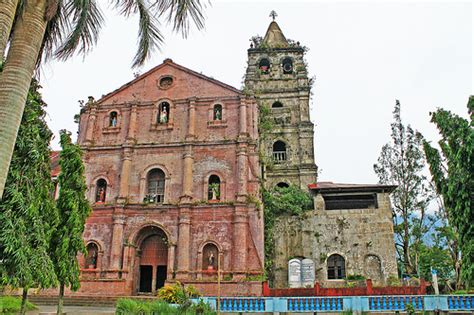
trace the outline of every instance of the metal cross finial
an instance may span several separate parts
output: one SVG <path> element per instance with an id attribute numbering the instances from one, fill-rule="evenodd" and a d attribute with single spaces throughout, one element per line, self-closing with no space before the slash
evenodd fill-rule
<path id="1" fill-rule="evenodd" d="M 278 16 L 276 12 L 273 10 L 271 11 L 269 16 L 272 17 L 273 21 L 274 21 L 277 16 Z"/>

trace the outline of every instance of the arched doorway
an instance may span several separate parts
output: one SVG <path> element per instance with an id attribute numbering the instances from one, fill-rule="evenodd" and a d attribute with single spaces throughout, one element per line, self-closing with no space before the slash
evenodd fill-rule
<path id="1" fill-rule="evenodd" d="M 168 251 L 168 238 L 164 231 L 158 227 L 154 226 L 149 226 L 144 228 L 140 231 L 137 243 L 138 247 L 137 258 L 137 284 L 136 288 L 138 293 L 152 293 L 164 286 L 167 275 Z"/>

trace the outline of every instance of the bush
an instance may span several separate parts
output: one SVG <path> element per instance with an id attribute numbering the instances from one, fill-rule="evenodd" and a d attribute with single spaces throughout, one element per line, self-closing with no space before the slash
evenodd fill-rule
<path id="1" fill-rule="evenodd" d="M 0 297 L 0 314 L 15 314 L 19 312 L 21 308 L 21 298 L 9 296 L 4 296 Z M 26 306 L 26 310 L 32 310 L 37 308 L 36 306 L 28 301 L 27 300 Z"/>
<path id="2" fill-rule="evenodd" d="M 358 274 L 357 274 L 353 274 L 355 275 L 348 275 L 346 278 L 346 280 L 353 281 L 358 281 L 367 279 L 362 275 Z"/>
<path id="3" fill-rule="evenodd" d="M 179 282 L 174 283 L 176 284 L 170 285 L 166 285 L 158 291 L 157 295 L 160 299 L 169 303 L 182 304 L 186 302 L 191 298 L 196 298 L 202 296 L 199 292 L 195 287 L 191 285 L 185 287 Z"/>
<path id="4" fill-rule="evenodd" d="M 116 315 L 124 315 L 163 314 L 191 315 L 200 314 L 216 314 L 210 307 L 210 306 L 201 300 L 196 304 L 188 304 L 186 303 L 179 306 L 171 305 L 166 302 L 161 300 L 153 301 L 144 301 L 128 299 L 119 299 L 116 304 Z"/>

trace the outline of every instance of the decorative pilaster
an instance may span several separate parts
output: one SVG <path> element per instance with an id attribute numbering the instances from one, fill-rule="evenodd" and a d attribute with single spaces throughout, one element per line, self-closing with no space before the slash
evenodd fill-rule
<path id="1" fill-rule="evenodd" d="M 129 125 L 128 132 L 126 140 L 127 144 L 132 144 L 135 142 L 136 138 L 136 131 L 137 125 L 136 127 L 137 117 L 137 104 L 133 104 L 131 108 Z"/>
<path id="2" fill-rule="evenodd" d="M 85 144 L 88 145 L 92 144 L 95 127 L 96 118 L 97 118 L 96 110 L 95 106 L 93 107 L 91 107 L 86 128 L 86 133 Z"/>
<path id="3" fill-rule="evenodd" d="M 178 235 L 178 241 L 177 248 L 178 252 L 176 277 L 179 281 L 179 279 L 187 279 L 190 266 L 190 230 L 191 226 L 190 209 L 189 207 L 181 207 L 179 212 Z"/>
<path id="4" fill-rule="evenodd" d="M 131 167 L 132 159 L 133 149 L 128 147 L 125 147 L 123 152 L 122 167 L 120 178 L 120 183 L 119 198 L 117 199 L 117 203 L 125 203 L 128 197 L 129 191 L 129 183 Z"/>
<path id="5" fill-rule="evenodd" d="M 187 145 L 185 149 L 185 153 L 183 156 L 183 163 L 184 167 L 183 169 L 182 190 L 182 194 L 180 198 L 180 203 L 188 203 L 192 201 L 193 195 L 192 190 L 193 192 L 193 165 L 194 159 L 192 151 L 192 145 Z"/>
<path id="6" fill-rule="evenodd" d="M 246 202 L 247 190 L 248 166 L 247 143 L 239 143 L 237 150 L 237 172 L 238 184 L 237 197 L 237 201 L 242 202 Z"/>
<path id="7" fill-rule="evenodd" d="M 113 227 L 111 247 L 110 265 L 111 269 L 118 270 L 121 268 L 122 255 L 123 237 L 123 229 L 125 222 L 125 217 L 123 214 L 123 207 L 117 207 L 114 209 L 113 220 Z"/>
<path id="8" fill-rule="evenodd" d="M 245 271 L 247 264 L 247 247 L 248 221 L 247 208 L 244 206 L 236 206 L 234 211 L 233 218 L 233 264 L 234 278 L 238 280 L 245 277 Z"/>
<path id="9" fill-rule="evenodd" d="M 189 101 L 188 120 L 188 125 L 187 123 L 188 128 L 186 136 L 186 140 L 193 140 L 195 137 L 195 110 L 196 112 L 195 106 L 197 98 L 190 98 Z"/>
<path id="10" fill-rule="evenodd" d="M 240 97 L 239 112 L 239 136 L 247 136 L 247 107 L 246 100 L 243 96 L 241 99 Z"/>

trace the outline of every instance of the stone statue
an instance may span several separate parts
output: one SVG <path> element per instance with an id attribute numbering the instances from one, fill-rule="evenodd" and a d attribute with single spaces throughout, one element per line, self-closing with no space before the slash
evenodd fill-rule
<path id="1" fill-rule="evenodd" d="M 105 202 L 105 189 L 102 187 L 99 188 L 98 198 L 98 202 Z"/>
<path id="2" fill-rule="evenodd" d="M 164 124 L 168 122 L 168 115 L 166 107 L 163 107 L 160 113 L 159 122 Z"/>
<path id="3" fill-rule="evenodd" d="M 213 252 L 210 252 L 209 256 L 208 257 L 208 266 L 210 267 L 214 267 L 214 262 L 215 258 L 213 254 Z"/>

